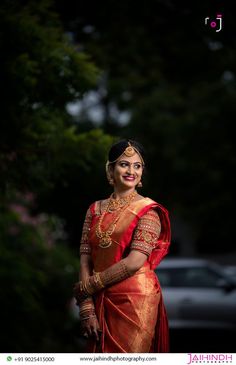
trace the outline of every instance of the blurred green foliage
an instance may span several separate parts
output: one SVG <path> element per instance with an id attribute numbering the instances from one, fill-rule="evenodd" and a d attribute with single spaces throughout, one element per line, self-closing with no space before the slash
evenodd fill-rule
<path id="1" fill-rule="evenodd" d="M 75 319 L 70 312 L 72 294 L 71 293 L 72 283 L 77 279 L 79 264 L 78 259 L 66 248 L 65 243 L 66 238 L 62 221 L 57 216 L 49 216 L 44 213 L 34 215 L 32 211 L 34 200 L 32 194 L 16 194 L 10 198 L 1 202 L 0 237 L 0 274 L 1 296 L 1 352 L 46 352 L 73 351 L 73 329 L 76 325 Z"/>
<path id="2" fill-rule="evenodd" d="M 5 0 L 1 3 L 0 16 L 0 51 L 2 55 L 0 69 L 3 94 L 1 98 L 1 127 L 0 141 L 1 151 L 0 163 L 1 183 L 2 189 L 6 188 L 6 185 L 24 189 L 30 184 L 34 185 L 48 179 L 48 173 L 47 165 L 50 159 L 50 154 L 58 148 L 58 137 L 68 133 L 69 124 L 66 109 L 67 102 L 79 97 L 87 90 L 95 86 L 98 74 L 97 69 L 86 54 L 78 50 L 70 44 L 64 33 L 57 16 L 51 9 L 51 1 L 43 0 L 37 2 L 29 1 L 18 3 L 14 1 Z M 21 175 L 24 169 L 24 176 Z M 32 180 L 33 176 L 36 181 Z"/>
<path id="3" fill-rule="evenodd" d="M 101 184 L 104 178 L 101 168 L 104 164 L 108 147 L 114 139 L 99 129 L 85 133 L 80 133 L 78 126 L 72 124 L 66 109 L 66 103 L 80 97 L 97 84 L 98 70 L 86 54 L 70 43 L 52 6 L 52 1 L 26 1 L 19 3 L 8 0 L 1 2 L 0 15 L 0 47 L 1 59 L 0 70 L 3 93 L 1 99 L 0 166 L 0 239 L 1 325 L 1 352 L 72 352 L 79 351 L 79 333 L 78 322 L 71 314 L 72 285 L 78 278 L 78 242 L 85 212 L 88 205 L 98 192 L 98 187 L 92 190 L 95 180 Z M 70 244 L 76 230 L 76 250 L 72 251 Z"/>

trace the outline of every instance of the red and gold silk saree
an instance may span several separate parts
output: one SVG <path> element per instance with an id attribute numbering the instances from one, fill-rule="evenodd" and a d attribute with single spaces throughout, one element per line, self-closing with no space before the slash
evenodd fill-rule
<path id="1" fill-rule="evenodd" d="M 90 207 L 92 215 L 92 221 L 90 229 L 89 240 L 90 245 L 94 271 L 103 271 L 129 254 L 134 231 L 140 218 L 150 209 L 157 209 L 161 224 L 161 232 L 156 246 L 142 268 L 141 268 L 131 277 L 107 288 L 106 288 L 95 295 L 95 304 L 96 312 L 102 332 L 99 343 L 91 340 L 89 346 L 89 352 L 115 353 L 132 353 L 167 352 L 169 343 L 168 334 L 168 325 L 166 313 L 162 297 L 160 285 L 156 276 L 153 270 L 167 252 L 170 241 L 170 226 L 167 210 L 157 203 L 148 198 L 144 198 L 140 200 L 132 203 L 125 211 L 120 218 L 115 230 L 112 235 L 112 245 L 106 249 L 99 246 L 99 242 L 95 232 L 98 219 L 101 213 L 99 201 L 95 203 Z M 102 226 L 103 230 L 111 224 L 113 218 L 112 213 L 107 213 L 104 218 Z"/>

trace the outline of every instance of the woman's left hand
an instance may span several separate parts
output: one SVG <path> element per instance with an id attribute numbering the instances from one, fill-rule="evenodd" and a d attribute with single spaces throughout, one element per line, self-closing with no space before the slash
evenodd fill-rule
<path id="1" fill-rule="evenodd" d="M 96 315 L 93 315 L 88 318 L 89 319 L 83 320 L 82 321 L 82 328 L 84 332 L 85 333 L 83 333 L 85 337 L 92 336 L 94 336 L 97 342 L 100 338 L 99 336 L 101 333 L 100 327 Z"/>

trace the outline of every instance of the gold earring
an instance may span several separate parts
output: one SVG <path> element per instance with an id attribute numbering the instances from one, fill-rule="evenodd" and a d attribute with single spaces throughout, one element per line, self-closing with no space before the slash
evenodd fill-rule
<path id="1" fill-rule="evenodd" d="M 143 185 L 141 181 L 140 179 L 140 181 L 137 185 L 137 187 L 142 187 Z"/>
<path id="2" fill-rule="evenodd" d="M 114 184 L 114 180 L 112 178 L 108 178 L 108 180 L 109 184 L 113 186 Z"/>

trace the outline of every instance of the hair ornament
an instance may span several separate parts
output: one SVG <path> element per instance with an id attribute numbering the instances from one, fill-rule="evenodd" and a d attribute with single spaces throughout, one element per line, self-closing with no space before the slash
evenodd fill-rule
<path id="1" fill-rule="evenodd" d="M 132 157 L 133 156 L 137 153 L 139 156 L 142 162 L 142 163 L 144 167 L 144 161 L 141 154 L 140 153 L 137 148 L 135 148 L 128 140 L 128 145 L 125 149 L 115 160 L 111 161 L 108 160 L 106 164 L 106 171 L 108 172 L 109 168 L 108 170 L 109 165 L 117 161 L 121 158 L 122 155 L 124 155 L 128 157 Z"/>
<path id="2" fill-rule="evenodd" d="M 132 157 L 136 152 L 136 151 L 132 146 L 129 141 L 128 144 L 130 146 L 126 147 L 126 148 L 124 152 L 123 153 L 128 157 Z"/>

